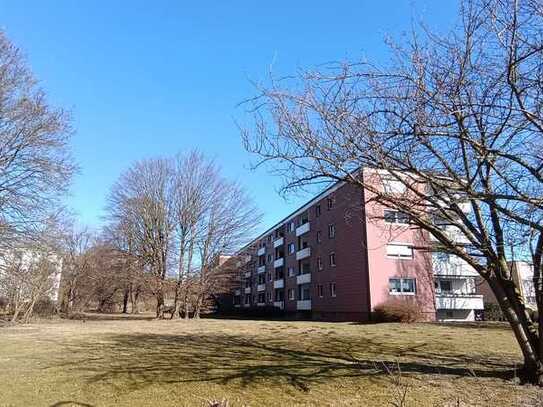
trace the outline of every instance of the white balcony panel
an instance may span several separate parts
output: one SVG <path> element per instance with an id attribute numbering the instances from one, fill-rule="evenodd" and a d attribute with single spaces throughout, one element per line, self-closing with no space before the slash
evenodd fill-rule
<path id="1" fill-rule="evenodd" d="M 251 292 L 251 287 L 246 287 L 244 291 L 245 294 L 250 294 Z"/>
<path id="2" fill-rule="evenodd" d="M 241 294 L 241 290 L 239 289 L 235 289 L 234 294 L 235 295 L 237 296 Z"/>
<path id="3" fill-rule="evenodd" d="M 310 246 L 296 252 L 296 260 L 301 260 L 306 258 L 310 256 L 311 254 Z"/>
<path id="4" fill-rule="evenodd" d="M 310 231 L 310 223 L 308 222 L 306 223 L 301 225 L 297 228 L 296 229 L 296 235 L 297 237 L 302 235 Z"/>
<path id="5" fill-rule="evenodd" d="M 302 301 L 297 301 L 297 310 L 311 310 L 311 300 L 300 300 Z"/>
<path id="6" fill-rule="evenodd" d="M 441 228 L 452 242 L 458 245 L 463 245 L 471 243 L 466 236 L 461 230 L 454 226 L 450 225 L 446 225 Z M 430 234 L 430 240 L 437 242 L 437 238 L 435 238 L 433 234 Z"/>
<path id="7" fill-rule="evenodd" d="M 281 301 L 277 301 L 273 303 L 274 307 L 276 307 L 282 309 L 283 309 L 283 302 Z"/>
<path id="8" fill-rule="evenodd" d="M 250 307 L 250 303 L 245 303 L 243 306 L 247 308 Z"/>
<path id="9" fill-rule="evenodd" d="M 311 281 L 311 273 L 305 273 L 307 274 L 302 274 L 297 276 L 297 284 L 303 284 L 310 283 Z"/>
<path id="10" fill-rule="evenodd" d="M 261 307 L 266 305 L 264 304 L 266 303 L 257 303 L 257 306 Z"/>
<path id="11" fill-rule="evenodd" d="M 274 261 L 274 268 L 282 267 L 284 264 L 284 258 L 279 258 Z"/>
<path id="12" fill-rule="evenodd" d="M 257 287 L 257 291 L 262 292 L 260 291 L 265 291 L 266 287 L 266 285 L 264 284 L 258 284 Z"/>
<path id="13" fill-rule="evenodd" d="M 265 266 L 261 266 L 257 268 L 257 272 L 258 274 L 266 272 L 265 271 Z"/>
<path id="14" fill-rule="evenodd" d="M 462 310 L 475 309 L 480 310 L 484 309 L 483 300 L 483 295 L 459 295 L 461 294 L 454 295 L 436 294 L 436 309 L 454 310 L 457 309 Z"/>
<path id="15" fill-rule="evenodd" d="M 283 245 L 284 243 L 284 239 L 285 238 L 281 237 L 277 239 L 273 242 L 273 247 L 276 248 Z"/>
<path id="16" fill-rule="evenodd" d="M 479 275 L 475 269 L 464 260 L 457 256 L 451 255 L 445 256 L 435 253 L 432 256 L 432 266 L 434 275 L 454 278 L 455 277 L 476 277 Z"/>
<path id="17" fill-rule="evenodd" d="M 274 280 L 274 289 L 277 289 L 284 288 L 284 279 Z"/>
<path id="18" fill-rule="evenodd" d="M 252 272 L 248 271 L 244 273 L 244 277 L 246 278 L 250 278 L 251 277 L 251 273 Z"/>
<path id="19" fill-rule="evenodd" d="M 259 256 L 260 256 L 264 255 L 266 251 L 265 247 L 262 247 L 258 249 L 257 254 Z"/>
<path id="20" fill-rule="evenodd" d="M 242 305 L 238 304 L 235 304 L 234 307 L 236 308 L 238 308 Z"/>

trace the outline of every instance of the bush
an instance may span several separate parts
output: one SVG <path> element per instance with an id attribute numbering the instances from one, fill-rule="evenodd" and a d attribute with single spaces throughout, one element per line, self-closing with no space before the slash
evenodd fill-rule
<path id="1" fill-rule="evenodd" d="M 498 304 L 490 303 L 485 303 L 484 306 L 484 320 L 489 321 L 505 321 L 505 318 L 499 305 Z"/>
<path id="2" fill-rule="evenodd" d="M 402 299 L 398 298 L 392 298 L 374 308 L 374 320 L 377 322 L 395 322 L 410 323 L 422 320 L 422 313 L 419 304 L 409 298 Z"/>
<path id="3" fill-rule="evenodd" d="M 56 305 L 54 301 L 47 297 L 45 297 L 38 300 L 34 306 L 34 310 L 33 311 L 34 315 L 41 317 L 48 317 L 53 316 L 56 312 Z"/>

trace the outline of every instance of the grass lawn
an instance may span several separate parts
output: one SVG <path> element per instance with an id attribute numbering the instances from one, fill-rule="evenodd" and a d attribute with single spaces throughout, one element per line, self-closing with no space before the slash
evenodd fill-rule
<path id="1" fill-rule="evenodd" d="M 230 407 L 279 405 L 368 406 L 391 405 L 395 400 L 397 374 L 387 374 L 384 364 L 394 371 L 400 366 L 402 386 L 407 386 L 406 406 L 526 405 L 542 405 L 543 391 L 531 386 L 519 386 L 514 378 L 514 368 L 521 360 L 514 338 L 505 325 L 459 326 L 428 324 L 393 324 L 365 325 L 346 323 L 290 322 L 222 320 L 180 321 L 156 321 L 149 318 L 117 317 L 113 319 L 97 315 L 86 321 L 60 321 L 0 328 L 0 406 L 204 406 L 208 400 L 228 399 Z"/>

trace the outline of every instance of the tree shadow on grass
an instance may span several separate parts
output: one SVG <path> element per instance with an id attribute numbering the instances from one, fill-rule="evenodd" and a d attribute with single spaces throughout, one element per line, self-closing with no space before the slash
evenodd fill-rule
<path id="1" fill-rule="evenodd" d="M 304 336 L 287 342 L 286 337 L 265 339 L 239 335 L 209 334 L 187 334 L 123 334 L 109 336 L 98 342 L 81 342 L 65 346 L 62 358 L 53 362 L 47 368 L 68 370 L 78 376 L 83 376 L 88 383 L 98 383 L 112 385 L 120 391 L 135 390 L 153 384 L 172 384 L 200 382 L 246 386 L 255 384 L 278 385 L 289 385 L 301 391 L 309 391 L 313 385 L 336 379 L 361 377 L 365 376 L 370 380 L 379 380 L 388 374 L 386 366 L 401 369 L 403 375 L 445 375 L 449 377 L 480 377 L 506 379 L 513 377 L 513 365 L 496 358 L 476 358 L 452 352 L 447 353 L 429 350 L 425 343 L 404 346 L 390 345 L 363 337 L 358 341 L 333 338 L 321 338 L 320 342 L 313 340 L 304 345 Z M 360 351 L 371 357 L 360 357 Z"/>

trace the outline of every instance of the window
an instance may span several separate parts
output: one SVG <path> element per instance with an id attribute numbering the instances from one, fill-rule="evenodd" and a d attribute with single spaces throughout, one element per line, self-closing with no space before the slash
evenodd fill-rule
<path id="1" fill-rule="evenodd" d="M 309 222 L 308 214 L 309 213 L 305 212 L 299 217 L 299 225 L 302 225 Z"/>
<path id="2" fill-rule="evenodd" d="M 387 257 L 402 258 L 409 259 L 413 258 L 413 248 L 406 244 L 387 244 L 386 249 L 386 253 Z"/>
<path id="3" fill-rule="evenodd" d="M 273 255 L 269 254 L 267 256 L 267 261 L 269 264 L 272 260 L 272 256 Z"/>
<path id="4" fill-rule="evenodd" d="M 328 197 L 330 198 L 327 198 L 327 209 L 330 210 L 333 208 L 334 203 L 334 199 L 332 197 Z"/>
<path id="5" fill-rule="evenodd" d="M 287 225 L 287 232 L 291 232 L 294 231 L 295 227 L 295 226 L 294 222 L 289 222 Z"/>
<path id="6" fill-rule="evenodd" d="M 284 290 L 282 289 L 276 289 L 275 292 L 275 301 L 280 302 L 284 301 Z"/>
<path id="7" fill-rule="evenodd" d="M 233 305 L 240 305 L 241 301 L 241 297 L 239 296 L 234 296 L 233 299 Z"/>
<path id="8" fill-rule="evenodd" d="M 246 294 L 245 297 L 244 303 L 246 304 L 250 304 L 251 296 L 250 294 Z"/>
<path id="9" fill-rule="evenodd" d="M 318 230 L 317 233 L 317 243 L 323 242 L 322 241 L 322 234 L 320 230 Z"/>
<path id="10" fill-rule="evenodd" d="M 295 276 L 294 268 L 292 267 L 288 267 L 288 277 L 292 277 Z"/>
<path id="11" fill-rule="evenodd" d="M 283 279 L 284 275 L 284 272 L 283 267 L 280 267 L 275 270 L 275 280 L 279 280 Z"/>
<path id="12" fill-rule="evenodd" d="M 449 280 L 439 280 L 439 290 L 442 292 L 451 292 L 452 290 L 452 282 Z"/>
<path id="13" fill-rule="evenodd" d="M 322 298 L 323 298 L 324 294 L 323 296 L 324 289 L 323 291 L 323 285 L 317 285 L 317 292 L 319 297 Z"/>
<path id="14" fill-rule="evenodd" d="M 336 284 L 337 283 L 333 282 L 329 284 L 330 296 L 332 297 L 336 297 Z"/>
<path id="15" fill-rule="evenodd" d="M 246 279 L 245 282 L 245 288 L 249 288 L 251 285 L 251 281 L 250 279 Z"/>
<path id="16" fill-rule="evenodd" d="M 261 273 L 262 274 L 258 274 L 258 284 L 264 284 L 265 282 L 265 275 Z"/>
<path id="17" fill-rule="evenodd" d="M 268 235 L 267 237 L 267 241 L 270 242 L 271 242 L 272 238 L 272 235 Z"/>
<path id="18" fill-rule="evenodd" d="M 390 210 L 386 209 L 385 211 L 384 209 L 384 220 L 386 223 L 407 224 L 409 223 L 409 216 L 405 213 L 400 211 L 394 210 Z"/>
<path id="19" fill-rule="evenodd" d="M 385 193 L 394 194 L 404 193 L 406 191 L 406 187 L 404 183 L 401 181 L 392 176 L 388 176 L 383 178 L 383 185 L 384 191 Z"/>
<path id="20" fill-rule="evenodd" d="M 270 272 L 267 273 L 268 281 L 268 282 L 272 281 L 272 273 Z"/>
<path id="21" fill-rule="evenodd" d="M 329 254 L 329 262 L 330 266 L 335 267 L 336 265 L 335 253 L 333 252 Z"/>
<path id="22" fill-rule="evenodd" d="M 389 280 L 389 293 L 393 295 L 414 295 L 416 290 L 416 283 L 415 279 L 411 278 L 393 278 Z"/>
<path id="23" fill-rule="evenodd" d="M 323 269 L 323 265 L 321 257 L 317 257 L 317 267 L 318 271 L 324 270 Z"/>
<path id="24" fill-rule="evenodd" d="M 289 243 L 287 249 L 288 247 L 288 254 L 293 254 L 295 251 L 295 244 L 293 243 Z"/>
<path id="25" fill-rule="evenodd" d="M 272 302 L 272 294 L 271 292 L 267 292 L 267 300 L 268 302 Z"/>
<path id="26" fill-rule="evenodd" d="M 335 236 L 335 226 L 334 224 L 330 224 L 328 227 L 328 234 L 329 238 L 334 238 Z"/>
<path id="27" fill-rule="evenodd" d="M 292 289 L 288 289 L 288 299 L 290 300 L 294 300 L 295 298 L 295 290 L 291 288 Z"/>
<path id="28" fill-rule="evenodd" d="M 311 298 L 311 284 L 303 284 L 298 286 L 298 296 L 299 300 L 310 300 Z"/>
<path id="29" fill-rule="evenodd" d="M 315 211 L 315 216 L 318 217 L 321 215 L 321 207 L 319 203 L 317 206 L 316 204 Z"/>
<path id="30" fill-rule="evenodd" d="M 258 301 L 256 301 L 260 304 L 265 302 L 265 295 L 263 292 L 258 294 Z"/>

